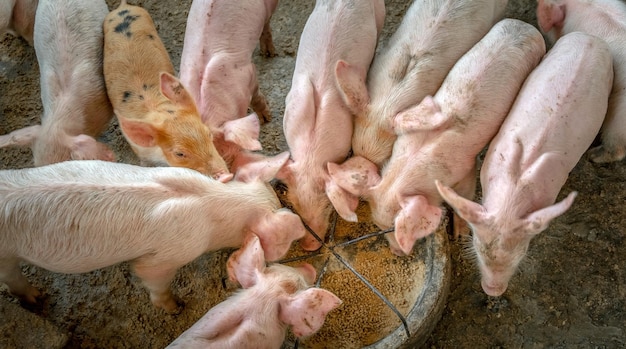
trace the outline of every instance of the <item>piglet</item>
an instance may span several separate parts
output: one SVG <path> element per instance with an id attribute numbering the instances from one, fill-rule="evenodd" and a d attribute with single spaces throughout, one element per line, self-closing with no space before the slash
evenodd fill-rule
<path id="1" fill-rule="evenodd" d="M 140 7 L 128 5 L 125 0 L 122 0 L 120 6 L 108 14 L 104 21 L 104 73 L 107 90 L 122 132 L 143 165 L 155 165 L 183 167 L 190 168 L 223 181 L 229 181 L 233 176 L 229 172 L 224 161 L 215 148 L 210 130 L 203 124 L 192 96 L 187 91 L 178 79 L 173 76 L 174 70 L 167 51 L 159 37 L 149 13 Z"/>
<path id="2" fill-rule="evenodd" d="M 78 160 L 96 159 L 114 161 L 114 154 L 107 145 L 96 141 L 95 137 L 106 129 L 113 115 L 112 108 L 106 93 L 102 62 L 102 44 L 103 36 L 102 23 L 108 12 L 108 8 L 104 0 L 96 0 L 88 2 L 77 0 L 40 0 L 36 15 L 36 22 L 34 28 L 34 45 L 40 71 L 41 98 L 43 107 L 41 125 L 30 126 L 0 137 L 0 146 L 28 146 L 32 148 L 35 167 L 73 159 Z"/>
<path id="3" fill-rule="evenodd" d="M 206 348 L 279 349 L 284 340 L 288 325 L 297 337 L 310 336 L 319 330 L 323 324 L 327 313 L 341 305 L 341 300 L 332 293 L 326 290 L 308 286 L 315 281 L 316 271 L 309 263 L 295 268 L 279 264 L 265 266 L 265 258 L 258 237 L 251 233 L 247 238 L 242 247 L 231 256 L 228 262 L 228 271 L 231 279 L 240 283 L 244 289 L 214 307 L 166 348 Z"/>
<path id="4" fill-rule="evenodd" d="M 326 162 L 342 162 L 349 155 L 353 125 L 353 116 L 365 107 L 366 100 L 357 100 L 356 95 L 364 94 L 366 74 L 375 51 L 378 35 L 384 20 L 385 9 L 383 0 L 318 0 L 306 23 L 301 36 L 291 88 L 286 98 L 286 103 L 283 128 L 292 159 L 286 167 L 280 171 L 277 178 L 283 181 L 288 187 L 288 199 L 309 227 L 321 238 L 325 236 L 332 207 L 326 194 L 333 195 L 334 188 L 330 186 Z M 305 250 L 316 250 L 322 245 L 309 233 L 300 243 Z M 352 202 L 355 209 L 358 202 Z"/>
<path id="5" fill-rule="evenodd" d="M 0 35 L 7 33 L 22 37 L 32 46 L 33 44 L 33 37 L 35 17 L 38 4 L 38 0 L 0 0 Z"/>
<path id="6" fill-rule="evenodd" d="M 266 99 L 259 90 L 256 69 L 252 61 L 252 55 L 259 41 L 261 54 L 272 56 L 276 53 L 271 38 L 270 20 L 279 0 L 247 0 L 241 1 L 219 0 L 194 0 L 190 8 L 181 59 L 180 76 L 181 81 L 188 89 L 198 106 L 202 120 L 211 129 L 215 146 L 231 172 L 235 173 L 235 180 L 246 180 L 247 172 L 265 162 L 277 159 L 251 152 L 263 148 L 258 140 L 260 129 L 259 118 L 264 122 L 270 121 L 271 116 Z M 254 113 L 247 115 L 248 106 L 252 107 Z"/>
<path id="7" fill-rule="evenodd" d="M 552 42 L 565 34 L 576 31 L 584 32 L 602 38 L 608 43 L 614 62 L 614 75 L 612 92 L 609 98 L 608 110 L 602 127 L 601 136 L 602 144 L 589 150 L 590 160 L 597 163 L 609 162 L 623 160 L 626 156 L 626 4 L 619 0 L 538 0 L 537 17 L 540 28 Z"/>
<path id="8" fill-rule="evenodd" d="M 501 19 L 508 0 L 423 0 L 413 1 L 397 30 L 374 58 L 368 75 L 367 88 L 358 91 L 362 95 L 354 95 L 359 100 L 370 102 L 355 116 L 354 133 L 352 139 L 352 148 L 354 155 L 364 157 L 381 168 L 390 157 L 396 136 L 392 128 L 392 120 L 396 114 L 419 103 L 425 96 L 434 94 L 458 59 L 483 37 L 495 23 Z"/>
<path id="9" fill-rule="evenodd" d="M 415 241 L 430 234 L 438 227 L 442 213 L 441 205 L 443 200 L 439 195 L 435 183 L 436 178 L 454 188 L 467 198 L 473 198 L 475 190 L 476 157 L 496 133 L 512 104 L 524 80 L 545 53 L 544 39 L 534 27 L 518 20 L 506 19 L 496 24 L 485 37 L 481 40 L 456 63 L 437 92 L 433 97 L 428 96 L 419 104 L 394 116 L 394 127 L 398 135 L 389 163 L 382 169 L 382 176 L 378 176 L 376 165 L 363 157 L 352 157 L 344 167 L 329 163 L 328 170 L 342 188 L 353 195 L 361 195 L 369 202 L 373 220 L 382 230 L 395 226 L 393 235 L 387 234 L 392 252 L 398 255 L 410 254 Z M 339 212 L 355 213 L 345 208 Z"/>
<path id="10" fill-rule="evenodd" d="M 190 169 L 173 167 L 153 168 L 99 161 L 67 161 L 61 163 L 28 169 L 0 171 L 0 253 L 0 281 L 7 284 L 11 293 L 29 302 L 34 302 L 39 293 L 20 272 L 19 262 L 24 261 L 54 272 L 65 273 L 82 273 L 127 261 L 149 291 L 153 304 L 169 312 L 177 312 L 177 306 L 169 286 L 178 269 L 204 253 L 228 247 L 239 247 L 250 232 L 258 235 L 268 260 L 275 260 L 285 255 L 293 240 L 303 237 L 306 232 L 299 216 L 282 207 L 273 190 L 264 182 L 273 177 L 279 168 L 269 169 L 259 173 L 256 180 L 246 183 L 232 181 L 225 184 Z"/>
<path id="11" fill-rule="evenodd" d="M 443 183 L 437 183 L 439 192 L 461 217 L 468 221 L 473 231 L 473 243 L 482 277 L 482 288 L 488 295 L 498 296 L 505 292 L 509 281 L 526 253 L 531 238 L 546 229 L 551 220 L 568 210 L 577 194 L 573 191 L 561 202 L 554 204 L 557 197 L 570 172 L 593 141 L 601 126 L 605 115 L 613 77 L 611 52 L 609 46 L 599 38 L 578 32 L 574 32 L 559 39 L 540 64 L 529 76 L 501 128 L 488 149 L 481 171 L 482 205 L 465 199 Z"/>

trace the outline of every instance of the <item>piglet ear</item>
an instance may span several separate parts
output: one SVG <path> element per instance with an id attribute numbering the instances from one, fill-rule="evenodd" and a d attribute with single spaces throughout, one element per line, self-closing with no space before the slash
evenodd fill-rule
<path id="1" fill-rule="evenodd" d="M 197 108 L 195 102 L 191 96 L 182 84 L 177 78 L 170 74 L 166 72 L 160 72 L 160 90 L 163 95 L 174 103 L 188 110 L 196 110 Z"/>
<path id="2" fill-rule="evenodd" d="M 284 256 L 288 251 L 293 241 L 301 238 L 305 236 L 306 230 L 300 217 L 289 210 L 285 208 L 275 212 L 269 213 L 259 219 L 252 228 L 259 238 L 265 254 L 266 261 L 274 261 Z"/>
<path id="3" fill-rule="evenodd" d="M 278 179 L 282 181 L 289 187 L 294 184 L 294 173 L 292 167 L 294 163 L 292 159 L 288 158 L 284 165 L 278 171 L 275 176 Z"/>
<path id="4" fill-rule="evenodd" d="M 303 263 L 302 265 L 294 267 L 304 278 L 308 285 L 309 285 L 313 284 L 316 280 L 317 273 L 315 269 L 311 264 L 307 263 Z"/>
<path id="5" fill-rule="evenodd" d="M 562 28 L 564 22 L 566 9 L 564 4 L 560 5 L 554 4 L 552 0 L 539 0 L 537 8 L 537 20 L 540 28 L 542 32 L 546 33 L 550 31 L 555 27 L 558 28 Z"/>
<path id="6" fill-rule="evenodd" d="M 265 267 L 265 259 L 263 250 L 258 236 L 249 232 L 241 248 L 233 253 L 229 258 L 227 262 L 227 270 L 229 275 L 229 279 L 234 282 L 239 282 L 243 288 L 250 288 L 256 284 L 258 275 L 262 273 Z"/>
<path id="7" fill-rule="evenodd" d="M 571 206 L 578 192 L 571 192 L 565 199 L 558 203 L 539 210 L 532 213 L 524 219 L 525 225 L 525 230 L 528 234 L 535 235 L 546 229 L 552 220 L 566 212 Z"/>
<path id="8" fill-rule="evenodd" d="M 397 135 L 415 132 L 432 130 L 440 127 L 447 123 L 449 119 L 441 110 L 439 105 L 432 96 L 426 96 L 419 104 L 411 108 L 405 110 L 397 114 L 393 120 L 393 129 Z"/>
<path id="9" fill-rule="evenodd" d="M 435 183 L 440 195 L 455 211 L 459 216 L 471 224 L 476 225 L 483 224 L 486 220 L 486 212 L 483 206 L 467 199 L 459 195 L 451 188 L 442 184 L 440 181 L 436 180 Z"/>
<path id="10" fill-rule="evenodd" d="M 400 251 L 406 255 L 410 254 L 413 248 L 415 241 L 429 235 L 435 231 L 439 224 L 441 219 L 442 211 L 440 207 L 430 205 L 424 196 L 416 195 L 407 198 L 401 202 L 401 209 L 395 220 L 395 238 L 399 247 Z"/>
<path id="11" fill-rule="evenodd" d="M 304 291 L 299 292 L 294 296 L 281 298 L 280 302 L 279 319 L 283 322 L 292 326 L 291 329 L 296 337 L 304 337 L 312 335 L 321 328 L 328 313 L 342 304 L 342 301 L 332 293 L 326 290 L 318 288 L 310 288 Z"/>
<path id="12" fill-rule="evenodd" d="M 33 125 L 17 130 L 5 135 L 0 136 L 0 148 L 17 146 L 18 147 L 28 147 L 32 146 L 34 142 L 37 138 L 39 134 L 41 127 L 40 125 Z"/>
<path id="13" fill-rule="evenodd" d="M 355 212 L 359 202 L 359 197 L 350 193 L 342 188 L 336 183 L 334 178 L 331 176 L 326 182 L 325 189 L 327 196 L 339 215 L 345 220 L 351 222 L 357 222 L 358 218 Z M 337 165 L 333 163 L 328 163 L 329 168 Z"/>
<path id="14" fill-rule="evenodd" d="M 118 115 L 118 121 L 123 133 L 127 139 L 136 144 L 142 147 L 152 147 L 156 145 L 156 139 L 158 132 L 157 128 L 153 125 L 149 123 L 145 122 L 132 120 Z"/>
<path id="15" fill-rule="evenodd" d="M 355 156 L 345 161 L 343 164 L 339 165 L 332 163 L 327 163 L 327 169 L 330 176 L 337 185 L 351 194 L 357 196 L 362 196 L 367 195 L 370 189 L 381 181 L 381 177 L 378 173 L 378 168 L 375 164 L 363 157 L 359 156 Z"/>
<path id="16" fill-rule="evenodd" d="M 369 97 L 366 85 L 364 80 L 365 72 L 363 72 L 359 69 L 342 60 L 338 60 L 335 71 L 338 86 L 345 104 L 347 105 L 353 115 L 359 114 L 364 110 L 369 102 Z"/>
<path id="17" fill-rule="evenodd" d="M 245 182 L 247 183 L 255 181 L 270 182 L 286 166 L 289 160 L 290 154 L 288 151 L 287 151 L 271 157 L 255 157 L 255 159 L 239 167 L 236 172 L 235 180 Z"/>
<path id="18" fill-rule="evenodd" d="M 224 137 L 226 141 L 232 142 L 238 145 L 243 149 L 253 151 L 261 150 L 262 146 L 258 139 L 260 131 L 260 126 L 258 117 L 256 113 L 253 113 L 245 117 L 225 122 L 223 127 Z"/>

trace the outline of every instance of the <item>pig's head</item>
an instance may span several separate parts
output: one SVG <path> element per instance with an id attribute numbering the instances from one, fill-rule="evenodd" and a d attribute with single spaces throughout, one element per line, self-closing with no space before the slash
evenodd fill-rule
<path id="1" fill-rule="evenodd" d="M 156 122 L 151 122 L 126 118 L 117 111 L 118 119 L 125 136 L 138 146 L 146 148 L 158 147 L 162 152 L 162 159 L 147 159 L 153 162 L 176 167 L 184 167 L 193 169 L 224 182 L 229 181 L 233 176 L 229 171 L 224 160 L 215 148 L 211 131 L 201 120 L 194 101 L 180 81 L 170 74 L 163 72 L 160 75 L 160 86 L 161 92 L 169 101 L 158 106 L 146 116 L 144 120 L 160 120 Z"/>
<path id="2" fill-rule="evenodd" d="M 326 234 L 329 224 L 330 215 L 332 211 L 329 200 L 324 191 L 325 184 L 324 179 L 328 176 L 324 173 L 318 175 L 308 172 L 304 169 L 315 169 L 316 165 L 299 164 L 290 159 L 285 167 L 277 174 L 277 178 L 287 185 L 288 189 L 287 196 L 288 201 L 293 205 L 294 211 L 298 213 L 302 219 L 314 233 L 323 240 Z M 309 233 L 300 241 L 302 248 L 309 251 L 313 251 L 321 248 L 321 243 L 313 236 Z"/>
<path id="3" fill-rule="evenodd" d="M 267 270 L 266 265 L 266 251 L 263 247 L 262 241 L 260 237 L 254 233 L 250 233 L 246 237 L 241 247 L 230 256 L 227 263 L 227 269 L 230 281 L 239 282 L 243 288 L 250 288 L 257 284 Z M 299 267 L 295 268 L 287 267 L 276 263 L 277 268 L 282 268 L 286 270 L 294 269 L 298 273 L 285 273 L 285 276 L 290 275 L 294 289 L 302 289 L 315 282 L 316 272 L 314 268 L 306 263 Z"/>
<path id="4" fill-rule="evenodd" d="M 427 198 L 421 195 L 413 195 L 401 199 L 399 203 L 400 209 L 396 214 L 393 234 L 386 234 L 389 241 L 391 252 L 399 256 L 410 254 L 416 241 L 421 238 L 428 236 L 436 230 L 441 220 L 442 210 L 439 206 L 432 205 L 428 202 Z M 380 209 L 375 212 L 380 212 L 385 210 Z"/>
<path id="5" fill-rule="evenodd" d="M 537 10 L 536 14 L 540 30 L 549 38 L 551 42 L 555 42 L 563 33 L 562 30 L 564 25 L 566 13 L 566 1 L 560 0 L 538 0 Z"/>
<path id="6" fill-rule="evenodd" d="M 357 216 L 355 211 L 358 205 L 359 197 L 370 198 L 373 187 L 380 183 L 381 178 L 378 172 L 378 168 L 375 164 L 363 157 L 359 156 L 354 156 L 340 165 L 333 163 L 327 163 L 327 169 L 329 174 L 329 178 L 327 188 L 328 196 L 337 212 L 345 221 L 357 222 Z"/>
<path id="7" fill-rule="evenodd" d="M 311 335 L 319 330 L 323 324 L 327 313 L 341 305 L 341 300 L 329 291 L 318 288 L 308 288 L 315 281 L 316 273 L 315 269 L 309 264 L 293 267 L 277 264 L 266 267 L 265 259 L 259 238 L 252 233 L 246 239 L 242 247 L 231 255 L 227 263 L 227 268 L 230 279 L 240 283 L 246 292 L 254 292 L 255 303 L 262 307 L 266 308 L 272 304 L 278 308 L 278 318 L 284 325 L 290 325 L 293 333 L 298 337 L 302 337 Z"/>
<path id="8" fill-rule="evenodd" d="M 573 202 L 577 192 L 570 193 L 567 198 L 558 203 L 533 212 L 523 217 L 519 217 L 514 213 L 507 213 L 515 210 L 513 202 L 509 208 L 503 207 L 500 212 L 496 214 L 488 212 L 482 205 L 466 199 L 459 195 L 452 189 L 437 181 L 436 184 L 440 194 L 455 211 L 458 215 L 469 223 L 473 233 L 473 244 L 482 278 L 481 283 L 484 292 L 491 296 L 500 296 L 506 291 L 509 282 L 526 253 L 531 239 L 547 228 L 551 220 L 566 212 Z"/>
<path id="9" fill-rule="evenodd" d="M 284 207 L 283 208 L 276 211 L 269 211 L 256 218 L 250 225 L 250 230 L 259 238 L 267 260 L 272 261 L 276 260 L 284 256 L 288 251 L 293 241 L 301 238 L 305 235 L 306 231 L 300 217 Z"/>
<path id="10" fill-rule="evenodd" d="M 441 216 L 441 209 L 428 203 L 425 197 L 417 195 L 400 198 L 395 195 L 393 190 L 388 190 L 382 187 L 383 181 L 378 172 L 378 167 L 370 161 L 360 156 L 356 156 L 349 159 L 340 165 L 331 163 L 327 165 L 333 190 L 329 196 L 333 205 L 341 217 L 348 221 L 357 221 L 355 210 L 360 196 L 369 202 L 371 210 L 372 220 L 380 229 L 387 229 L 395 226 L 394 232 L 386 235 L 393 253 L 400 256 L 410 254 L 415 241 L 432 233 L 438 226 Z"/>

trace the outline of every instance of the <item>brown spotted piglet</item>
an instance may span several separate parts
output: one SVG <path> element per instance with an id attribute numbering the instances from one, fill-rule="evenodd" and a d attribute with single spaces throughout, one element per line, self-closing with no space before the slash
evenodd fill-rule
<path id="1" fill-rule="evenodd" d="M 123 0 L 120 6 L 108 14 L 104 21 L 104 74 L 108 94 L 119 122 L 121 130 L 142 164 L 191 168 L 222 181 L 229 181 L 232 177 L 224 161 L 215 148 L 210 130 L 203 124 L 193 98 L 174 75 L 174 69 L 165 47 L 159 37 L 149 13 L 141 7 L 129 5 Z"/>
<path id="2" fill-rule="evenodd" d="M 231 280 L 239 282 L 244 289 L 214 307 L 166 348 L 205 348 L 276 349 L 283 343 L 288 325 L 297 337 L 309 336 L 318 331 L 324 323 L 327 313 L 341 305 L 342 301 L 332 293 L 326 290 L 308 286 L 315 281 L 316 271 L 309 263 L 295 268 L 279 264 L 265 265 L 265 260 L 259 239 L 256 235 L 250 234 L 242 247 L 231 256 L 228 262 L 228 270 Z"/>

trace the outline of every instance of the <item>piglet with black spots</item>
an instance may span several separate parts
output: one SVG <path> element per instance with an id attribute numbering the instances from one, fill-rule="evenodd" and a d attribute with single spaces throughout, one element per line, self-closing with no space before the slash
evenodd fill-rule
<path id="1" fill-rule="evenodd" d="M 103 77 L 102 44 L 103 36 L 102 23 L 109 10 L 104 0 L 95 0 L 87 2 L 78 0 L 40 0 L 37 10 L 34 31 L 34 46 L 40 70 L 40 82 L 43 111 L 41 118 L 41 125 L 34 125 L 0 136 L 0 146 L 31 146 L 33 153 L 34 166 L 40 166 L 68 160 L 100 160 L 115 161 L 115 154 L 104 144 L 94 139 L 107 128 L 114 112 L 107 96 Z"/>
<path id="2" fill-rule="evenodd" d="M 298 267 L 293 267 L 277 264 L 266 266 L 264 254 L 257 236 L 249 235 L 243 246 L 231 256 L 228 262 L 228 270 L 231 280 L 239 282 L 244 289 L 214 307 L 166 348 L 201 348 L 278 349 L 284 341 L 287 329 L 291 325 L 291 330 L 298 338 L 312 335 L 321 328 L 328 313 L 342 304 L 339 298 L 327 290 L 309 286 L 315 281 L 316 271 L 312 266 L 306 263 Z"/>
<path id="3" fill-rule="evenodd" d="M 40 294 L 21 273 L 20 265 L 22 261 L 59 273 L 83 273 L 127 261 L 149 291 L 153 305 L 173 313 L 179 309 L 170 289 L 170 283 L 179 268 L 206 252 L 227 248 L 239 247 L 250 232 L 258 235 L 268 261 L 279 259 L 289 250 L 291 242 L 305 235 L 305 228 L 297 215 L 283 208 L 271 187 L 265 183 L 279 168 L 267 168 L 248 183 L 234 181 L 222 183 L 191 169 L 172 167 L 151 168 L 103 161 L 68 161 L 30 169 L 0 171 L 0 281 L 7 284 L 11 293 L 28 302 L 34 302 Z"/>
<path id="4" fill-rule="evenodd" d="M 120 6 L 108 14 L 104 21 L 104 73 L 107 90 L 121 129 L 126 138 L 143 165 L 173 166 L 190 168 L 223 181 L 232 179 L 224 161 L 215 148 L 212 135 L 208 127 L 203 124 L 193 98 L 174 75 L 174 69 L 167 52 L 157 33 L 155 26 L 148 12 L 141 7 L 129 5 L 123 0 Z"/>

